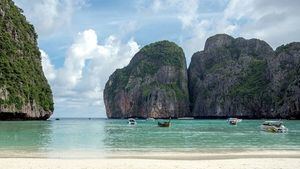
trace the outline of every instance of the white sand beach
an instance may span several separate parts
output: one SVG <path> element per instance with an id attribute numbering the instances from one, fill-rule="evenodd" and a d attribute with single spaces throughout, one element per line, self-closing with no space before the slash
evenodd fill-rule
<path id="1" fill-rule="evenodd" d="M 300 159 L 294 158 L 260 158 L 238 159 L 207 160 L 163 160 L 141 159 L 44 159 L 22 158 L 9 158 L 5 159 L 1 158 L 0 161 L 0 168 L 3 169 L 154 169 L 158 168 L 171 169 L 214 169 L 296 169 L 300 167 Z"/>
<path id="2" fill-rule="evenodd" d="M 296 169 L 300 167 L 300 152 L 294 151 L 269 151 L 267 152 L 252 152 L 230 153 L 207 154 L 193 153 L 165 153 L 146 155 L 137 155 L 139 154 L 126 155 L 122 154 L 118 155 L 115 154 L 110 156 L 98 158 L 10 158 L 0 157 L 0 169 L 150 169 L 154 168 L 175 169 L 173 168 L 181 169 Z"/>

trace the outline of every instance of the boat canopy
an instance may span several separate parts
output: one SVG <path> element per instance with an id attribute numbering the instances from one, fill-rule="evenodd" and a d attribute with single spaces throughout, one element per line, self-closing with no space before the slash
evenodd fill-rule
<path id="1" fill-rule="evenodd" d="M 281 121 L 266 121 L 262 124 L 264 125 L 273 126 L 280 126 L 284 123 Z"/>
<path id="2" fill-rule="evenodd" d="M 128 121 L 131 122 L 135 122 L 135 119 L 131 118 L 129 118 Z"/>
<path id="3" fill-rule="evenodd" d="M 228 118 L 229 121 L 236 120 L 240 120 L 237 118 Z"/>

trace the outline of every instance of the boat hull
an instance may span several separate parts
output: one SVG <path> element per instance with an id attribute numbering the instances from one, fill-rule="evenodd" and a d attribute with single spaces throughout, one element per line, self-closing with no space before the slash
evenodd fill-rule
<path id="1" fill-rule="evenodd" d="M 164 123 L 158 122 L 158 126 L 161 127 L 170 127 L 171 123 L 169 122 L 162 122 Z"/>
<path id="2" fill-rule="evenodd" d="M 269 126 L 261 125 L 260 127 L 262 131 L 276 133 L 284 133 L 288 131 L 288 129 L 282 125 L 283 126 L 278 127 L 274 126 Z"/>

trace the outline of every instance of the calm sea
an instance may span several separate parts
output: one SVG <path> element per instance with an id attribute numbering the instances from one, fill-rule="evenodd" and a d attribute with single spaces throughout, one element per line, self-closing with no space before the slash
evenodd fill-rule
<path id="1" fill-rule="evenodd" d="M 231 126 L 227 124 L 225 120 L 173 120 L 171 128 L 163 128 L 157 127 L 157 121 L 137 120 L 137 126 L 128 126 L 127 120 L 85 119 L 62 119 L 58 121 L 53 120 L 43 121 L 23 121 L 13 122 L 15 121 L 0 122 L 0 151 L 9 151 L 50 152 L 70 151 L 101 152 L 136 151 L 192 151 L 199 152 L 204 151 L 227 150 L 250 150 L 254 149 L 277 150 L 300 150 L 300 121 L 284 121 L 285 126 L 289 128 L 289 133 L 268 133 L 260 131 L 259 127 L 263 120 L 244 120 L 236 126 Z"/>

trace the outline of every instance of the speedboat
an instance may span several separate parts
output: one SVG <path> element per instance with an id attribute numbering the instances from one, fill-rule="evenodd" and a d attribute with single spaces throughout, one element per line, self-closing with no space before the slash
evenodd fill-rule
<path id="1" fill-rule="evenodd" d="M 288 131 L 288 130 L 289 129 L 284 126 L 282 121 L 265 121 L 260 127 L 262 131 L 277 133 L 284 133 Z"/>
<path id="2" fill-rule="evenodd" d="M 242 121 L 242 119 L 234 118 L 228 118 L 227 121 L 230 125 L 237 125 L 237 123 Z"/>
<path id="3" fill-rule="evenodd" d="M 136 125 L 137 123 L 135 119 L 131 118 L 128 119 L 128 124 L 131 125 Z"/>

